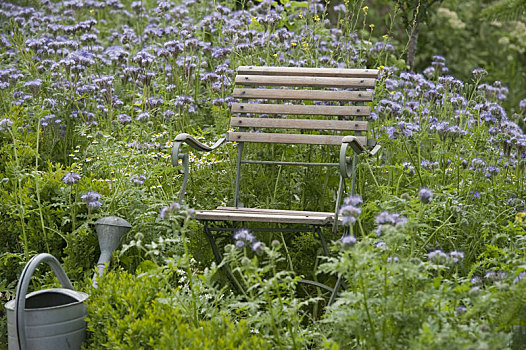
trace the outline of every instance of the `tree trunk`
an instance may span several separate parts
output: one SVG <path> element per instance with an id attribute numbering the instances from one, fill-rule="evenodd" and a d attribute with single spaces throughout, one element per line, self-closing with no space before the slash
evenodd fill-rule
<path id="1" fill-rule="evenodd" d="M 414 27 L 412 29 L 408 46 L 407 56 L 406 63 L 409 67 L 410 71 L 414 71 L 414 67 L 417 50 L 418 37 L 419 29 L 419 23 L 417 19 L 414 23 Z"/>

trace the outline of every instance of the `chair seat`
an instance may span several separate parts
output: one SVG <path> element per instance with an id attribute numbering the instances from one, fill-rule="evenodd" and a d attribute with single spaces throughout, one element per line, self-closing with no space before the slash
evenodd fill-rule
<path id="1" fill-rule="evenodd" d="M 219 221 L 237 221 L 258 222 L 275 223 L 294 224 L 325 225 L 332 224 L 335 214 L 330 212 L 295 211 L 291 210 L 263 209 L 249 208 L 219 207 L 214 210 L 196 210 L 196 217 L 198 220 Z"/>

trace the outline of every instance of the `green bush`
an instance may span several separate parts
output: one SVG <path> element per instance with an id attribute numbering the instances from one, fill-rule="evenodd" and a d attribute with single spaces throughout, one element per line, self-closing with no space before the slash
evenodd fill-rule
<path id="1" fill-rule="evenodd" d="M 179 294 L 180 288 L 173 288 L 162 274 L 146 273 L 136 276 L 123 271 L 111 272 L 99 279 L 99 289 L 91 289 L 91 295 L 87 302 L 89 311 L 88 322 L 88 336 L 84 349 L 98 349 L 102 348 L 113 349 L 270 349 L 264 339 L 252 333 L 245 320 L 238 322 L 223 314 L 218 314 L 211 318 L 198 320 L 193 319 L 191 303 Z"/>

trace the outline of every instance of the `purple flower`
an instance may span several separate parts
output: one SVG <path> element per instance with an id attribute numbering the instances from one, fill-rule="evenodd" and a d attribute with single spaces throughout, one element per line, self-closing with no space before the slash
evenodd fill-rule
<path id="1" fill-rule="evenodd" d="M 99 200 L 101 196 L 100 194 L 94 191 L 88 191 L 88 192 L 81 196 L 81 199 L 85 201 L 87 206 L 91 210 L 96 209 L 102 206 L 102 204 Z"/>
<path id="2" fill-rule="evenodd" d="M 464 253 L 459 251 L 453 251 L 449 253 L 449 257 L 451 258 L 454 263 L 457 263 L 464 258 Z"/>
<path id="3" fill-rule="evenodd" d="M 133 184 L 137 186 L 139 186 L 143 185 L 146 179 L 146 175 L 142 174 L 140 174 L 138 175 L 133 177 L 132 180 Z"/>
<path id="4" fill-rule="evenodd" d="M 238 240 L 249 242 L 247 243 L 251 243 L 255 241 L 255 236 L 247 229 L 239 229 L 234 235 L 234 239 L 240 241 Z"/>
<path id="5" fill-rule="evenodd" d="M 249 246 L 255 253 L 259 254 L 262 250 L 265 245 L 261 242 L 257 240 L 255 236 L 247 229 L 241 229 L 236 231 L 233 237 L 236 241 L 235 243 L 236 247 L 240 248 L 244 248 Z"/>
<path id="6" fill-rule="evenodd" d="M 71 185 L 77 183 L 81 178 L 81 177 L 78 173 L 74 172 L 70 172 L 68 173 L 67 173 L 63 176 L 62 181 L 66 184 Z"/>
<path id="7" fill-rule="evenodd" d="M 391 256 L 387 258 L 387 262 L 390 263 L 397 263 L 399 262 L 399 258 L 395 256 Z"/>
<path id="8" fill-rule="evenodd" d="M 351 205 L 356 207 L 361 205 L 363 202 L 363 201 L 360 195 L 353 195 L 355 196 L 350 196 L 344 199 L 344 203 L 348 205 Z"/>
<path id="9" fill-rule="evenodd" d="M 341 217 L 344 225 L 348 224 L 350 225 L 354 224 L 361 213 L 361 209 L 359 207 L 363 202 L 360 196 L 356 195 L 357 196 L 353 196 L 347 197 L 344 201 L 345 205 L 340 208 L 339 214 Z"/>
<path id="10" fill-rule="evenodd" d="M 160 215 L 158 216 L 162 219 L 168 219 L 172 214 L 172 213 L 180 211 L 181 207 L 180 203 L 176 202 L 172 202 L 169 206 L 163 207 L 160 211 Z"/>
<path id="11" fill-rule="evenodd" d="M 101 196 L 100 194 L 94 191 L 87 191 L 83 196 L 82 194 L 81 199 L 85 201 L 87 203 L 99 200 Z"/>
<path id="12" fill-rule="evenodd" d="M 117 117 L 117 119 L 120 123 L 124 125 L 130 123 L 131 121 L 131 117 L 126 114 L 119 114 Z"/>
<path id="13" fill-rule="evenodd" d="M 422 203 L 427 204 L 431 202 L 432 200 L 432 193 L 429 189 L 425 188 L 422 188 L 419 192 L 418 197 L 419 195 L 419 198 Z"/>
<path id="14" fill-rule="evenodd" d="M 260 253 L 263 248 L 265 245 L 265 244 L 259 241 L 257 241 L 253 243 L 251 247 L 252 251 L 257 252 L 255 253 Z"/>
<path id="15" fill-rule="evenodd" d="M 13 121 L 7 118 L 2 118 L 4 119 L 0 119 L 0 131 L 4 131 L 9 130 L 13 123 Z"/>
<path id="16" fill-rule="evenodd" d="M 404 226 L 407 222 L 406 218 L 397 213 L 390 213 L 386 211 L 380 213 L 376 218 L 376 222 L 378 225 L 376 232 L 378 236 L 381 236 L 384 230 L 388 227 L 400 227 Z"/>
<path id="17" fill-rule="evenodd" d="M 98 201 L 91 201 L 86 203 L 87 205 L 91 210 L 96 209 L 102 206 L 102 203 L 101 202 L 97 200 Z"/>
<path id="18" fill-rule="evenodd" d="M 488 74 L 488 72 L 483 68 L 477 68 L 473 70 L 472 73 L 475 77 L 478 80 L 482 78 L 484 76 Z"/>
<path id="19" fill-rule="evenodd" d="M 428 257 L 433 263 L 440 264 L 444 264 L 446 263 L 448 259 L 448 255 L 442 251 L 440 250 L 436 250 L 429 253 L 428 252 Z"/>
<path id="20" fill-rule="evenodd" d="M 459 316 L 466 312 L 467 310 L 467 308 L 463 306 L 458 306 L 456 310 L 456 314 Z"/>
<path id="21" fill-rule="evenodd" d="M 345 235 L 347 236 L 343 236 L 340 240 L 342 243 L 344 248 L 347 248 L 355 244 L 357 240 L 356 239 L 354 236 L 350 235 Z"/>
<path id="22" fill-rule="evenodd" d="M 520 109 L 524 111 L 525 109 L 526 111 L 526 99 L 524 99 L 520 101 L 519 104 Z"/>
<path id="23" fill-rule="evenodd" d="M 520 282 L 522 280 L 523 280 L 526 275 L 526 271 L 522 271 L 514 280 L 513 283 L 516 284 Z"/>
<path id="24" fill-rule="evenodd" d="M 481 197 L 480 192 L 476 191 L 470 191 L 470 195 L 471 193 L 473 197 L 473 199 L 480 199 Z"/>

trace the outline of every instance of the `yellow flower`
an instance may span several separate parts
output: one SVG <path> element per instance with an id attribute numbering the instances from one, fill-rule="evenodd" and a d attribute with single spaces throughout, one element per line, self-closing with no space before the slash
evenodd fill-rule
<path id="1" fill-rule="evenodd" d="M 364 6 L 362 9 L 364 13 L 367 13 L 368 11 L 368 6 Z"/>
<path id="2" fill-rule="evenodd" d="M 377 69 L 381 71 L 383 71 L 385 67 L 382 65 L 380 65 Z"/>
<path id="3" fill-rule="evenodd" d="M 291 44 L 294 48 L 297 44 L 296 42 L 292 42 Z"/>
<path id="4" fill-rule="evenodd" d="M 375 25 L 374 24 L 370 24 L 369 26 L 371 29 L 372 31 Z"/>
<path id="5" fill-rule="evenodd" d="M 301 14 L 299 14 L 299 18 L 302 19 L 303 17 L 303 15 Z"/>
<path id="6" fill-rule="evenodd" d="M 385 40 L 388 40 L 389 36 L 386 34 L 382 36 Z"/>
<path id="7" fill-rule="evenodd" d="M 321 18 L 317 15 L 314 15 L 314 21 L 318 22 L 320 19 Z"/>
<path id="8" fill-rule="evenodd" d="M 251 22 L 256 22 L 257 20 L 257 18 L 256 17 L 252 17 L 251 20 Z"/>
<path id="9" fill-rule="evenodd" d="M 526 223 L 526 212 L 521 212 L 517 214 L 515 218 L 516 222 L 520 224 Z"/>

